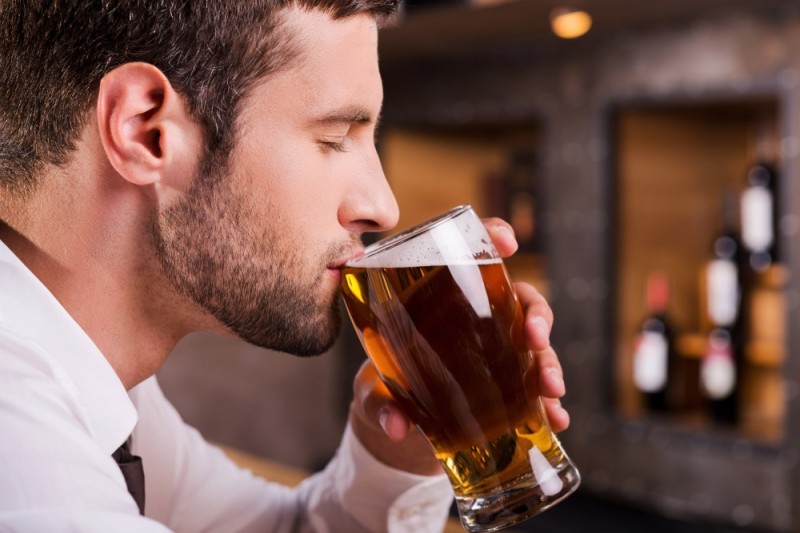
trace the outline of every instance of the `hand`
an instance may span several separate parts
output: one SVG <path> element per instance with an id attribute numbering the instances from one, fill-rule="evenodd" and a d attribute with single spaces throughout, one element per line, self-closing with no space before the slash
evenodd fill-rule
<path id="1" fill-rule="evenodd" d="M 533 374 L 533 379 L 539 382 L 529 383 L 529 387 L 538 387 L 538 392 L 541 396 L 552 428 L 556 432 L 564 431 L 569 425 L 570 420 L 568 412 L 562 407 L 559 399 L 566 393 L 561 365 L 555 352 L 550 345 L 549 336 L 553 321 L 553 313 L 543 296 L 532 285 L 522 282 L 517 282 L 512 285 L 521 302 L 525 314 L 524 331 L 527 345 L 535 354 L 537 372 Z M 516 252 L 518 246 L 511 227 L 507 222 L 497 218 L 484 219 L 484 224 L 501 257 L 507 257 Z"/>
<path id="2" fill-rule="evenodd" d="M 419 430 L 408 419 L 400 408 L 393 400 L 388 390 L 379 378 L 376 370 L 369 361 L 365 361 L 356 376 L 354 384 L 354 399 L 350 406 L 349 421 L 357 438 L 373 456 L 388 466 L 416 474 L 433 475 L 442 473 L 441 465 L 435 457 L 431 446 Z"/>
<path id="3" fill-rule="evenodd" d="M 354 385 L 354 399 L 351 404 L 349 420 L 354 432 L 364 446 L 379 460 L 392 467 L 413 473 L 427 475 L 441 473 L 441 467 L 433 455 L 431 446 L 392 399 L 370 362 L 366 361 L 357 374 Z M 562 431 L 569 426 L 569 415 L 561 406 L 559 398 L 566 394 L 560 363 L 548 340 L 553 321 L 552 311 L 542 295 L 530 284 L 517 281 L 514 285 L 525 314 L 524 329 L 526 342 L 536 357 L 536 372 L 529 373 L 533 382 L 527 385 L 541 394 L 552 429 L 557 432 Z M 499 218 L 485 219 L 484 224 L 498 251 L 502 257 L 508 257 L 516 251 L 518 246 L 510 225 Z"/>

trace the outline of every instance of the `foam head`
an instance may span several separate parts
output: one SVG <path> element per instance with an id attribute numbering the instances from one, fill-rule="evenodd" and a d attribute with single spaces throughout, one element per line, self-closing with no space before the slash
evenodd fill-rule
<path id="1" fill-rule="evenodd" d="M 495 263 L 500 261 L 499 255 L 485 229 L 483 224 L 468 204 L 455 208 L 437 217 L 373 244 L 366 248 L 364 256 L 348 262 L 348 266 L 363 268 L 394 268 L 460 264 Z"/>

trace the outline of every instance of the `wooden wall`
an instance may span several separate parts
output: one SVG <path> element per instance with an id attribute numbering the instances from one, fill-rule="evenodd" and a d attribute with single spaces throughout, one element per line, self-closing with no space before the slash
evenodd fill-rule
<path id="1" fill-rule="evenodd" d="M 395 231 L 402 230 L 460 204 L 471 204 L 480 217 L 502 216 L 490 198 L 489 181 L 504 171 L 511 153 L 520 149 L 535 150 L 539 145 L 539 133 L 537 124 L 494 125 L 459 129 L 386 127 L 381 137 L 380 150 L 385 172 L 400 206 L 400 220 Z M 548 295 L 545 261 L 539 254 L 520 253 L 505 261 L 512 279 L 530 282 L 543 294 Z"/>

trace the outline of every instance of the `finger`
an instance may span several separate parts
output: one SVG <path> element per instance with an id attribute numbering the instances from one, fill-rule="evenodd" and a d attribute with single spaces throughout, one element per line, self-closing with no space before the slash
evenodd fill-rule
<path id="1" fill-rule="evenodd" d="M 389 391 L 380 379 L 374 366 L 367 360 L 356 375 L 354 386 L 355 414 L 372 426 L 380 427 L 389 438 L 394 441 L 401 441 L 407 437 L 410 427 L 410 423 L 391 396 Z"/>
<path id="2" fill-rule="evenodd" d="M 354 397 L 350 407 L 349 424 L 357 438 L 373 457 L 390 467 L 421 475 L 433 475 L 442 473 L 442 467 L 435 455 L 431 453 L 430 445 L 419 430 L 411 424 L 407 418 L 392 399 L 388 390 L 380 380 L 374 366 L 367 360 L 358 372 L 354 382 Z"/>
<path id="3" fill-rule="evenodd" d="M 566 389 L 563 377 L 561 366 L 555 353 L 552 348 L 548 348 L 540 352 L 535 352 L 534 356 L 535 358 L 534 363 L 525 375 L 525 383 L 526 389 L 531 396 L 541 396 L 545 398 L 560 398 L 565 395 Z"/>
<path id="4" fill-rule="evenodd" d="M 518 248 L 518 244 L 516 240 L 512 226 L 500 218 L 491 218 L 481 219 L 500 256 L 504 258 L 509 256 L 516 252 Z"/>
<path id="5" fill-rule="evenodd" d="M 566 391 L 562 368 L 555 352 L 551 346 L 546 349 L 535 353 L 536 361 L 538 372 L 538 390 L 543 397 L 550 398 L 560 398 L 565 395 Z"/>
<path id="6" fill-rule="evenodd" d="M 388 437 L 395 442 L 399 442 L 406 439 L 411 428 L 410 422 L 404 415 L 397 405 L 393 402 L 389 401 L 384 406 L 379 409 L 378 416 L 378 423 Z"/>
<path id="7" fill-rule="evenodd" d="M 543 403 L 547 417 L 554 432 L 561 432 L 567 429 L 570 423 L 570 414 L 562 407 L 560 400 L 552 398 L 543 398 Z"/>
<path id="8" fill-rule="evenodd" d="M 532 349 L 538 351 L 546 349 L 550 346 L 550 333 L 553 321 L 553 313 L 547 302 L 535 287 L 527 283 L 517 281 L 514 285 L 514 290 L 519 298 L 525 314 L 524 323 L 524 332 L 527 345 Z"/>

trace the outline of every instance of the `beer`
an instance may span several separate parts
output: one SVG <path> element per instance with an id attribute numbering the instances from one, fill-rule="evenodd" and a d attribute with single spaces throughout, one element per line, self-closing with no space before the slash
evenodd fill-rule
<path id="1" fill-rule="evenodd" d="M 343 270 L 342 293 L 352 320 L 373 363 L 395 400 L 429 440 L 449 477 L 457 497 L 475 498 L 531 478 L 540 485 L 543 500 L 560 492 L 564 485 L 553 465 L 569 464 L 544 418 L 536 391 L 525 385 L 526 379 L 535 384 L 535 364 L 523 338 L 523 313 L 502 262 L 498 258 L 465 263 L 442 265 L 363 268 L 348 266 Z"/>
<path id="2" fill-rule="evenodd" d="M 451 481 L 463 526 L 470 532 L 492 531 L 518 523 L 559 502 L 577 488 L 581 478 L 549 427 L 536 387 L 538 382 L 535 361 L 524 340 L 522 309 L 498 253 L 479 218 L 469 206 L 460 206 L 410 229 L 369 246 L 362 257 L 353 259 L 343 267 L 342 294 L 352 321 L 369 356 L 394 399 L 428 439 Z"/>

